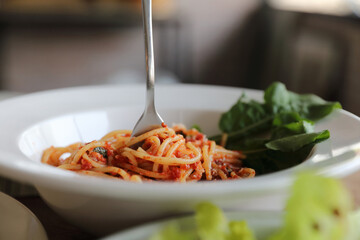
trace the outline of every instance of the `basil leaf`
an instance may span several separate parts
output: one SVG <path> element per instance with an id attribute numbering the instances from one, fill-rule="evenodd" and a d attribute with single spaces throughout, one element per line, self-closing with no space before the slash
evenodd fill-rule
<path id="1" fill-rule="evenodd" d="M 108 158 L 107 151 L 105 148 L 101 147 L 95 147 L 93 150 L 93 151 L 98 153 L 102 155 L 106 160 L 107 156 Z"/>

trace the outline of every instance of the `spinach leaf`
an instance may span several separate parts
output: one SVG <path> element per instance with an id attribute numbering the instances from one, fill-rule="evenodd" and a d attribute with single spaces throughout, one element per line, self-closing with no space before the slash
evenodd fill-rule
<path id="1" fill-rule="evenodd" d="M 298 94 L 287 90 L 284 84 L 279 82 L 275 82 L 266 89 L 264 95 L 264 103 L 246 99 L 244 93 L 230 109 L 221 116 L 219 123 L 219 127 L 222 132 L 228 134 L 228 142 L 230 143 L 246 137 L 264 132 L 274 131 L 274 128 L 294 122 L 305 121 L 316 121 L 330 114 L 335 109 L 342 107 L 338 102 L 327 102 L 318 96 L 311 94 Z M 219 143 L 221 139 L 221 135 L 217 135 L 209 138 Z"/>
<path id="2" fill-rule="evenodd" d="M 227 140 L 228 142 L 232 142 L 250 135 L 262 132 L 270 128 L 273 117 L 269 116 L 262 119 L 236 131 L 230 132 L 228 135 Z M 222 135 L 217 135 L 215 136 L 209 138 L 209 139 L 217 142 L 218 143 L 220 142 Z"/>
<path id="3" fill-rule="evenodd" d="M 276 150 L 284 152 L 292 152 L 296 151 L 305 146 L 309 144 L 316 143 L 318 143 L 327 139 L 331 136 L 328 130 L 324 130 L 324 131 L 317 133 L 307 133 L 299 134 L 273 140 L 265 144 L 266 147 L 273 150 Z"/>
<path id="4" fill-rule="evenodd" d="M 280 126 L 294 122 L 297 122 L 302 120 L 301 116 L 296 112 L 284 112 L 276 114 L 273 120 L 272 125 L 275 127 Z"/>
<path id="5" fill-rule="evenodd" d="M 228 148 L 236 150 L 240 150 L 247 156 L 245 160 L 243 160 L 245 166 L 255 169 L 257 175 L 259 175 L 292 167 L 304 161 L 310 153 L 314 145 L 329 138 L 329 132 L 326 130 L 320 133 L 307 133 L 306 125 L 310 123 L 304 121 L 292 123 L 283 126 L 279 129 L 285 129 L 290 130 L 282 137 L 280 137 L 285 132 L 277 133 L 280 136 L 274 140 L 271 140 L 263 138 L 246 138 L 240 141 L 228 144 Z M 276 138 L 273 135 L 272 138 Z"/>
<path id="6" fill-rule="evenodd" d="M 269 140 L 270 139 L 253 137 L 254 138 L 245 138 L 241 140 L 233 142 L 228 143 L 228 144 L 226 147 L 229 149 L 241 151 L 245 154 L 259 152 L 267 150 L 267 149 L 265 145 Z"/>
<path id="7" fill-rule="evenodd" d="M 290 101 L 290 95 L 286 88 L 284 84 L 277 82 L 276 82 L 272 84 L 265 90 L 264 95 L 264 100 L 266 105 L 270 108 L 273 113 L 278 113 L 282 111 L 291 111 L 291 109 L 288 104 Z"/>
<path id="8" fill-rule="evenodd" d="M 245 95 L 242 95 L 236 103 L 232 106 L 230 110 L 222 115 L 219 123 L 219 127 L 222 132 L 229 133 L 251 126 L 256 123 L 259 122 L 268 116 L 268 113 L 265 108 L 263 104 L 252 100 L 248 102 L 245 98 Z"/>
<path id="9" fill-rule="evenodd" d="M 313 132 L 314 127 L 313 126 L 313 122 L 305 120 L 300 120 L 302 121 L 293 122 L 279 126 L 280 127 L 274 127 L 272 130 L 272 134 L 271 139 L 273 140 L 282 138 L 287 137 L 298 134 L 307 133 Z"/>
<path id="10" fill-rule="evenodd" d="M 277 151 L 269 149 L 264 151 L 251 153 L 246 154 L 247 157 L 243 161 L 244 166 L 252 168 L 256 171 L 256 175 L 261 175 L 290 168 L 299 164 L 303 162 L 310 154 L 315 144 L 309 144 L 298 150 L 294 152 L 285 152 Z"/>
<path id="11" fill-rule="evenodd" d="M 232 142 L 247 136 L 261 132 L 266 130 L 271 126 L 271 122 L 273 118 L 272 114 L 268 111 L 265 105 L 256 101 L 252 100 L 248 100 L 245 95 L 242 95 L 236 103 L 231 107 L 229 111 L 224 113 L 221 117 L 219 122 L 219 126 L 220 130 L 224 133 L 228 133 L 228 141 Z M 221 139 L 221 135 L 218 135 L 208 138 L 219 143 Z"/>
<path id="12" fill-rule="evenodd" d="M 340 102 L 328 102 L 313 94 L 298 94 L 287 90 L 284 84 L 279 82 L 274 82 L 264 91 L 264 103 L 246 99 L 244 93 L 239 99 L 230 109 L 222 115 L 219 123 L 219 127 L 223 133 L 227 133 L 227 142 L 225 148 L 243 151 L 247 157 L 244 161 L 245 166 L 254 168 L 258 175 L 260 174 L 283 169 L 293 166 L 305 160 L 314 145 L 329 138 L 331 134 L 326 130 L 315 134 L 313 128 L 314 122 L 324 118 L 336 109 L 341 108 Z M 219 143 L 222 135 L 218 135 L 210 138 Z"/>
<path id="13" fill-rule="evenodd" d="M 325 117 L 335 110 L 336 109 L 341 109 L 342 107 L 340 103 L 336 102 L 327 102 L 329 103 L 321 104 L 316 104 L 309 106 L 308 114 L 307 117 L 312 120 L 315 121 L 319 120 Z"/>
<path id="14" fill-rule="evenodd" d="M 318 120 L 326 116 L 331 113 L 334 109 L 341 108 L 341 104 L 337 102 L 328 102 L 317 96 L 313 94 L 298 94 L 287 90 L 284 84 L 279 82 L 275 82 L 267 88 L 264 94 L 264 99 L 265 103 L 268 107 L 274 114 L 284 112 L 296 112 L 303 118 L 311 120 Z"/>

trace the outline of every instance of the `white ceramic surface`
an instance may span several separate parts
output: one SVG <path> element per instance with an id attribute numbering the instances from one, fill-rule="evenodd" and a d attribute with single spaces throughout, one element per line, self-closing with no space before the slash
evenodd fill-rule
<path id="1" fill-rule="evenodd" d="M 33 213 L 22 204 L 16 200 L 5 194 L 0 191 L 0 239 L 23 240 L 46 240 L 47 236 L 45 230 L 40 222 Z"/>
<path id="2" fill-rule="evenodd" d="M 239 211 L 237 212 L 229 212 L 225 213 L 227 219 L 240 221 L 241 220 L 245 220 L 252 231 L 258 240 L 264 240 L 279 229 L 281 226 L 283 214 L 281 212 L 271 211 Z M 193 229 L 195 225 L 195 221 L 194 217 L 190 216 L 191 217 L 185 217 L 169 219 L 164 220 L 141 225 L 127 230 L 115 233 L 101 239 L 102 240 L 149 240 L 150 237 L 157 233 L 171 224 L 175 223 L 180 229 L 185 230 L 189 230 Z"/>
<path id="3" fill-rule="evenodd" d="M 9 179 L 5 178 L 3 178 L 0 174 L 0 191 L 4 191 L 3 192 L 12 196 L 18 196 L 16 197 L 23 196 L 33 196 L 37 194 L 36 190 L 33 187 L 26 184 L 21 184 L 15 181 L 10 181 Z M 21 93 L 9 91 L 0 91 L 0 101 L 14 97 L 19 96 Z"/>
<path id="4" fill-rule="evenodd" d="M 359 169 L 360 161 L 355 152 L 346 152 L 360 145 L 360 119 L 352 114 L 343 110 L 337 111 L 316 125 L 316 130 L 330 129 L 331 139 L 319 144 L 311 158 L 296 167 L 276 173 L 245 180 L 208 182 L 186 184 L 154 182 L 141 184 L 79 175 L 75 173 L 54 168 L 40 163 L 40 157 L 44 149 L 52 145 L 61 146 L 77 141 L 90 141 L 99 138 L 113 129 L 131 129 L 143 111 L 145 86 L 98 86 L 63 89 L 26 95 L 0 102 L 0 108 L 7 116 L 0 119 L 0 174 L 13 179 L 33 184 L 47 203 L 57 212 L 75 224 L 89 231 L 102 234 L 111 232 L 128 225 L 163 216 L 168 216 L 189 211 L 200 201 L 210 200 L 225 209 L 273 209 L 277 210 L 282 208 L 286 195 L 286 189 L 291 184 L 292 172 L 306 168 L 317 169 L 323 174 L 338 177 L 345 176 Z M 258 91 L 234 88 L 193 85 L 165 85 L 156 87 L 156 98 L 157 108 L 167 124 L 183 123 L 188 126 L 199 124 L 207 135 L 218 133 L 217 124 L 221 113 L 229 109 L 244 91 L 250 98 L 262 100 L 262 92 Z M 330 160 L 323 160 L 333 155 L 338 156 Z"/>
<path id="5" fill-rule="evenodd" d="M 10 98 L 15 97 L 20 95 L 20 93 L 8 91 L 0 91 L 0 100 L 4 100 Z"/>

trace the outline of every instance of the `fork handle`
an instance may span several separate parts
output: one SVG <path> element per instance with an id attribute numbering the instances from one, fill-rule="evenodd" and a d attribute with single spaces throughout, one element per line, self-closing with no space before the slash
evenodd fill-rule
<path id="1" fill-rule="evenodd" d="M 143 23 L 145 43 L 145 49 L 146 71 L 147 82 L 146 95 L 146 107 L 145 111 L 151 108 L 155 109 L 154 98 L 155 71 L 154 51 L 153 46 L 152 20 L 152 0 L 142 0 L 143 19 Z"/>

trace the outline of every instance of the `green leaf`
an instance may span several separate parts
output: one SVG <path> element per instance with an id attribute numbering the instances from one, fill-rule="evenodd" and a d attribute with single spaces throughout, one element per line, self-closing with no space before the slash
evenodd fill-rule
<path id="1" fill-rule="evenodd" d="M 272 124 L 274 127 L 278 127 L 284 125 L 294 122 L 298 122 L 304 119 L 296 112 L 284 112 L 276 114 L 273 120 Z"/>
<path id="2" fill-rule="evenodd" d="M 267 149 L 265 145 L 268 141 L 268 139 L 266 138 L 262 138 L 250 137 L 252 138 L 247 138 L 240 140 L 236 142 L 230 142 L 226 147 L 229 149 L 241 151 L 245 154 L 250 153 L 262 151 L 267 150 Z"/>
<path id="3" fill-rule="evenodd" d="M 309 144 L 316 143 L 318 143 L 327 139 L 331 136 L 328 130 L 324 130 L 324 131 L 317 133 L 309 133 L 299 134 L 274 140 L 269 142 L 265 144 L 266 147 L 270 149 L 285 152 L 293 152 L 300 149 L 305 146 Z"/>
<path id="4" fill-rule="evenodd" d="M 106 160 L 108 156 L 107 154 L 107 150 L 105 148 L 101 147 L 95 147 L 93 150 L 93 151 L 98 153 L 102 155 Z"/>
<path id="5" fill-rule="evenodd" d="M 316 104 L 309 106 L 309 108 L 307 118 L 308 118 L 314 121 L 320 120 L 328 115 L 336 109 L 341 109 L 342 107 L 340 103 L 336 102 L 331 102 L 323 104 L 316 105 Z"/>
<path id="6" fill-rule="evenodd" d="M 246 157 L 243 161 L 244 166 L 255 169 L 257 176 L 282 170 L 295 166 L 301 163 L 308 157 L 312 150 L 315 144 L 309 144 L 298 150 L 294 152 L 285 152 L 277 151 L 269 149 L 264 149 L 257 151 L 246 153 Z"/>
<path id="7" fill-rule="evenodd" d="M 263 104 L 252 100 L 248 101 L 246 100 L 244 95 L 239 98 L 239 99 L 230 109 L 230 110 L 224 113 L 220 118 L 219 127 L 222 131 L 222 132 L 229 133 L 245 128 L 254 124 L 262 120 L 268 116 L 268 114 Z"/>
<path id="8" fill-rule="evenodd" d="M 290 195 L 287 201 L 282 225 L 274 233 L 267 237 L 267 240 L 360 240 L 360 210 L 352 211 L 353 206 L 352 199 L 347 190 L 339 180 L 317 175 L 311 172 L 304 172 L 296 176 L 295 180 L 290 190 Z M 255 240 L 255 236 L 245 221 L 241 220 L 241 214 L 238 221 L 234 221 L 228 222 L 220 208 L 208 202 L 197 205 L 195 219 L 197 224 L 193 224 L 193 221 L 187 222 L 186 226 L 182 223 L 180 228 L 180 221 L 173 222 L 156 234 L 151 237 L 150 240 L 240 240 Z"/>
<path id="9" fill-rule="evenodd" d="M 273 113 L 277 113 L 283 111 L 283 110 L 288 111 L 290 111 L 288 104 L 290 101 L 290 97 L 289 93 L 286 88 L 285 85 L 279 82 L 275 82 L 272 84 L 265 90 L 264 95 L 264 99 L 266 104 L 271 108 Z"/>
<path id="10" fill-rule="evenodd" d="M 287 90 L 285 84 L 278 82 L 274 82 L 264 91 L 264 103 L 248 100 L 243 94 L 229 111 L 223 114 L 218 125 L 222 131 L 227 134 L 226 148 L 230 149 L 243 151 L 248 156 L 244 163 L 248 167 L 254 166 L 258 176 L 260 173 L 268 173 L 270 169 L 284 169 L 285 166 L 291 167 L 296 163 L 302 162 L 305 158 L 300 160 L 297 154 L 307 157 L 311 150 L 310 148 L 316 144 L 329 138 L 329 132 L 313 133 L 313 121 L 317 121 L 327 116 L 336 109 L 341 108 L 340 104 L 336 102 L 328 102 L 313 94 L 298 94 Z M 222 134 L 208 138 L 219 143 L 222 138 Z M 285 152 L 285 154 L 276 152 Z M 274 159 L 275 156 L 280 159 Z M 276 164 L 271 166 L 267 164 Z"/>
<path id="11" fill-rule="evenodd" d="M 302 173 L 296 180 L 292 188 L 292 192 L 286 206 L 286 211 L 285 220 L 282 228 L 275 234 L 268 239 L 271 240 L 301 240 L 305 239 L 318 240 L 344 240 L 348 233 L 349 222 L 348 217 L 352 207 L 351 199 L 346 189 L 342 186 L 340 182 L 334 179 L 319 176 L 309 173 Z"/>
<path id="12" fill-rule="evenodd" d="M 246 222 L 247 221 L 231 221 L 229 224 L 230 233 L 227 237 L 226 239 L 229 240 L 255 240 L 254 234 L 253 233 L 248 226 Z"/>
<path id="13" fill-rule="evenodd" d="M 214 205 L 208 202 L 204 202 L 199 204 L 196 208 L 196 213 L 195 217 L 197 225 L 197 229 L 198 235 L 200 240 L 255 240 L 254 236 L 252 232 L 245 221 L 232 221 L 229 223 L 221 209 Z"/>
<path id="14" fill-rule="evenodd" d="M 190 129 L 195 129 L 199 132 L 203 132 L 202 131 L 199 125 L 195 124 L 193 125 L 192 125 Z"/>
<path id="15" fill-rule="evenodd" d="M 198 236 L 199 236 L 201 240 L 225 240 L 226 234 L 228 230 L 228 225 L 227 220 L 223 213 L 221 209 L 216 206 L 212 204 L 207 202 L 203 202 L 196 206 L 196 212 L 195 217 L 197 225 Z"/>
<path id="16" fill-rule="evenodd" d="M 274 140 L 299 134 L 308 133 L 314 132 L 313 131 L 314 129 L 313 122 L 302 120 L 303 121 L 294 122 L 283 125 L 276 128 L 272 131 L 272 134 L 271 139 Z"/>
<path id="17" fill-rule="evenodd" d="M 313 94 L 298 94 L 287 90 L 284 84 L 279 82 L 275 82 L 266 89 L 264 96 L 265 104 L 272 110 L 273 114 L 285 112 L 296 112 L 303 118 L 311 120 L 318 120 L 323 118 L 330 114 L 334 109 L 342 108 L 339 102 L 328 102 L 317 96 Z"/>
<path id="18" fill-rule="evenodd" d="M 228 133 L 228 143 L 239 140 L 250 135 L 254 135 L 265 131 L 268 129 L 270 129 L 273 118 L 272 116 L 268 116 L 263 118 L 263 119 L 253 123 L 239 130 Z M 218 143 L 220 142 L 222 135 L 217 135 L 215 136 L 209 138 L 209 139 L 217 142 Z"/>

